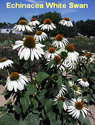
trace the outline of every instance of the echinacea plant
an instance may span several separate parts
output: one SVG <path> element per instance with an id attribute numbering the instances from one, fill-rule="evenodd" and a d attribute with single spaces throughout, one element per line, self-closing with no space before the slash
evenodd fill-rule
<path id="1" fill-rule="evenodd" d="M 95 63 L 90 61 L 91 57 L 91 53 L 88 57 L 88 53 L 83 53 L 81 56 L 77 51 L 73 44 L 70 44 L 66 38 L 61 34 L 56 35 L 55 40 L 51 39 L 49 31 L 52 31 L 56 29 L 56 25 L 52 21 L 50 18 L 46 18 L 42 24 L 35 18 L 31 18 L 29 23 L 24 20 L 20 20 L 19 22 L 13 29 L 24 32 L 25 33 L 26 31 L 34 33 L 31 35 L 23 36 L 24 38 L 20 40 L 15 41 L 15 45 L 13 46 L 13 50 L 18 49 L 18 57 L 22 62 L 24 59 L 24 64 L 23 63 L 22 68 L 26 69 L 25 73 L 20 70 L 18 72 L 14 62 L 4 57 L 0 59 L 0 69 L 5 69 L 8 74 L 5 91 L 2 94 L 8 102 L 2 109 L 2 116 L 0 121 L 1 125 L 4 121 L 5 125 L 11 125 L 6 121 L 3 120 L 8 120 L 14 124 L 35 125 L 74 125 L 81 124 L 90 125 L 90 122 L 87 116 L 88 112 L 90 112 L 87 107 L 92 101 L 95 105 L 95 90 L 94 92 L 95 86 Z M 69 18 L 65 18 L 59 22 L 62 26 L 72 27 L 73 25 Z M 40 71 L 36 71 L 36 75 L 33 79 L 33 64 L 35 64 L 36 60 L 41 66 Z M 15 71 L 11 71 L 6 67 L 10 66 L 14 67 Z M 36 31 L 35 32 L 32 26 L 35 26 Z M 28 65 L 25 68 L 23 64 Z M 29 74 L 29 78 L 27 78 L 27 74 Z M 85 59 L 85 64 L 84 62 Z"/>

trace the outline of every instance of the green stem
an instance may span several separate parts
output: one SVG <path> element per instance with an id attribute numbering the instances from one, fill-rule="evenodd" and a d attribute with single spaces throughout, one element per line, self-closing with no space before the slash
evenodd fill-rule
<path id="1" fill-rule="evenodd" d="M 7 68 L 6 70 L 9 77 L 10 72 L 9 74 L 9 72 Z"/>

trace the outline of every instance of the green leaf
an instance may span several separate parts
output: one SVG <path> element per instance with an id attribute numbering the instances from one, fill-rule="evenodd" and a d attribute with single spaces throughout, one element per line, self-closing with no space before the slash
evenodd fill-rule
<path id="1" fill-rule="evenodd" d="M 95 73 L 95 64 L 93 63 L 89 63 L 89 67 L 91 70 L 91 71 Z"/>
<path id="2" fill-rule="evenodd" d="M 54 62 L 52 59 L 48 64 L 47 71 L 48 71 L 51 65 L 55 63 Z"/>
<path id="3" fill-rule="evenodd" d="M 95 76 L 91 76 L 90 79 L 94 84 L 95 82 Z"/>
<path id="4" fill-rule="evenodd" d="M 21 113 L 21 109 L 20 104 L 18 101 L 15 105 L 14 103 L 14 108 L 16 113 L 19 114 Z"/>
<path id="5" fill-rule="evenodd" d="M 61 125 L 62 123 L 63 122 L 59 119 L 57 119 L 56 124 L 57 125 Z"/>
<path id="6" fill-rule="evenodd" d="M 47 113 L 47 115 L 50 121 L 50 125 L 55 125 L 56 121 L 56 115 L 51 109 L 51 111 Z"/>
<path id="7" fill-rule="evenodd" d="M 95 85 L 92 84 L 91 87 L 94 91 L 95 89 Z"/>
<path id="8" fill-rule="evenodd" d="M 48 112 L 50 111 L 54 103 L 52 99 L 49 99 L 45 105 L 45 111 Z"/>
<path id="9" fill-rule="evenodd" d="M 85 119 L 81 113 L 80 116 L 78 120 L 80 121 L 81 125 L 91 125 L 91 124 L 88 118 L 86 116 Z"/>
<path id="10" fill-rule="evenodd" d="M 72 81 L 76 81 L 78 78 L 78 77 L 74 75 L 72 78 Z"/>
<path id="11" fill-rule="evenodd" d="M 37 99 L 36 101 L 33 97 L 31 100 L 31 104 L 32 103 L 34 109 L 38 108 L 38 104 Z"/>
<path id="12" fill-rule="evenodd" d="M 49 77 L 49 76 L 50 75 L 45 72 L 39 72 L 36 78 L 36 79 L 39 84 L 45 79 Z"/>
<path id="13" fill-rule="evenodd" d="M 83 125 L 83 119 L 84 119 L 82 114 L 81 113 L 78 119 L 80 121 L 81 125 Z"/>
<path id="14" fill-rule="evenodd" d="M 22 119 L 21 120 L 20 118 L 19 123 L 18 125 L 26 125 L 25 121 Z"/>
<path id="15" fill-rule="evenodd" d="M 87 102 L 89 103 L 91 99 L 91 93 L 89 93 L 86 95 L 87 96 L 83 98 L 87 98 Z"/>
<path id="16" fill-rule="evenodd" d="M 20 102 L 22 106 L 23 112 L 24 113 L 28 110 L 29 106 L 29 96 L 25 96 L 20 98 Z"/>
<path id="17" fill-rule="evenodd" d="M 42 90 L 40 94 L 39 93 L 38 98 L 42 105 L 46 104 L 47 100 L 45 96 L 46 92 L 48 91 L 46 90 Z"/>
<path id="18" fill-rule="evenodd" d="M 62 78 L 62 76 L 59 76 L 58 80 L 57 81 L 58 89 L 59 91 L 63 83 Z"/>
<path id="19" fill-rule="evenodd" d="M 35 114 L 40 114 L 40 112 L 38 110 L 34 109 L 31 111 Z"/>
<path id="20" fill-rule="evenodd" d="M 95 103 L 95 98 L 94 100 L 92 96 L 91 101 Z"/>
<path id="21" fill-rule="evenodd" d="M 60 113 L 61 113 L 61 112 L 63 109 L 63 102 L 60 100 L 59 100 L 57 105 Z"/>
<path id="22" fill-rule="evenodd" d="M 41 111 L 42 118 L 43 117 L 45 120 L 46 118 L 46 117 L 44 109 Z"/>
<path id="23" fill-rule="evenodd" d="M 0 117 L 0 125 L 18 125 L 18 121 L 15 119 L 14 114 L 10 113 L 6 114 L 4 114 L 4 115 Z"/>
<path id="24" fill-rule="evenodd" d="M 84 120 L 84 125 L 91 125 L 91 124 L 90 120 L 86 117 Z"/>
<path id="25" fill-rule="evenodd" d="M 92 95 L 95 100 L 95 94 Z"/>
<path id="26" fill-rule="evenodd" d="M 40 123 L 39 115 L 37 114 L 33 114 L 32 113 L 28 114 L 28 115 L 23 122 L 22 120 L 20 125 L 23 125 L 24 122 L 24 125 L 39 125 Z"/>
<path id="27" fill-rule="evenodd" d="M 31 95 L 36 93 L 37 91 L 36 87 L 34 85 L 28 84 L 27 85 L 27 90 L 26 95 Z"/>
<path id="28" fill-rule="evenodd" d="M 94 93 L 91 97 L 91 102 L 92 100 L 95 104 L 95 95 Z"/>

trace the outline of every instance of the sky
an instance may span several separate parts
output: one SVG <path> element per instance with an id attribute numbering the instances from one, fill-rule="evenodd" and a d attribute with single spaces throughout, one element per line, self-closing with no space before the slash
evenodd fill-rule
<path id="1" fill-rule="evenodd" d="M 95 21 L 95 0 L 68 0 L 0 0 L 0 22 L 14 23 L 17 22 L 20 17 L 24 17 L 29 21 L 32 16 L 34 15 L 38 15 L 43 14 L 47 12 L 53 12 L 55 11 L 61 13 L 61 14 L 63 18 L 66 17 L 70 18 L 73 21 L 84 20 L 84 21 L 88 19 L 94 19 Z M 20 2 L 24 4 L 41 4 L 41 3 L 45 5 L 46 2 L 52 2 L 50 3 L 54 2 L 57 3 L 59 2 L 63 4 L 69 5 L 70 2 L 73 2 L 75 4 L 88 4 L 88 10 L 87 8 L 83 9 L 71 9 L 67 7 L 68 8 L 52 9 L 47 9 L 46 7 L 42 9 L 35 9 L 37 8 L 33 9 L 34 8 L 28 9 L 10 9 L 6 8 L 6 4 L 7 2 L 16 3 L 14 2 L 20 3 Z"/>

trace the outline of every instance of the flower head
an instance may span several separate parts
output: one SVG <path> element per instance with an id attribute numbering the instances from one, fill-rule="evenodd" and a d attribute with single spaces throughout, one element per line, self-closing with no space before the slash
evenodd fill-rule
<path id="1" fill-rule="evenodd" d="M 77 80 L 81 86 L 86 87 L 90 86 L 89 85 L 89 83 L 86 78 L 81 78 Z"/>
<path id="2" fill-rule="evenodd" d="M 14 30 L 21 32 L 22 30 L 22 32 L 27 31 L 33 32 L 34 30 L 34 29 L 29 27 L 28 24 L 29 23 L 25 20 L 20 20 L 17 25 L 14 26 L 13 29 Z"/>
<path id="3" fill-rule="evenodd" d="M 40 22 L 35 18 L 31 18 L 29 24 L 31 26 L 35 26 L 40 25 Z"/>
<path id="4" fill-rule="evenodd" d="M 5 57 L 3 58 L 1 58 L 0 61 L 0 69 L 4 69 L 2 68 L 10 66 L 13 64 L 13 61 L 8 59 Z"/>
<path id="5" fill-rule="evenodd" d="M 67 90 L 65 85 L 62 85 L 62 86 L 56 97 L 55 96 L 54 100 L 57 104 L 58 101 L 62 101 L 63 102 L 63 106 L 64 110 L 67 110 L 68 105 L 68 101 L 67 100 L 64 96 L 64 94 L 65 94 Z"/>
<path id="6" fill-rule="evenodd" d="M 68 101 L 64 96 L 60 96 L 58 93 L 57 95 L 54 99 L 56 105 L 58 101 L 62 101 L 63 105 L 63 109 L 66 111 L 68 107 L 69 102 Z"/>
<path id="7" fill-rule="evenodd" d="M 25 20 L 21 20 L 17 23 L 20 25 L 27 25 L 29 23 Z"/>
<path id="8" fill-rule="evenodd" d="M 80 115 L 81 112 L 84 118 L 85 118 L 86 115 L 87 117 L 87 112 L 88 110 L 85 106 L 85 105 L 80 98 L 76 99 L 75 98 L 71 100 L 71 103 L 69 107 L 68 105 L 68 109 L 69 115 L 73 115 L 71 116 L 78 119 Z"/>
<path id="9" fill-rule="evenodd" d="M 67 49 L 66 51 L 64 48 L 62 48 L 57 51 L 58 55 L 59 55 L 64 59 L 66 59 L 68 55 Z"/>
<path id="10" fill-rule="evenodd" d="M 37 60 L 41 57 L 43 56 L 41 55 L 44 55 L 43 49 L 41 49 L 45 46 L 43 44 L 37 43 L 36 42 L 36 41 L 33 36 L 28 36 L 22 41 L 16 41 L 14 46 L 13 49 L 15 49 L 19 47 L 21 47 L 19 51 L 18 55 L 20 58 L 20 59 L 24 58 L 26 60 L 30 59 L 28 58 L 30 57 L 33 62 L 34 58 L 34 56 Z"/>
<path id="11" fill-rule="evenodd" d="M 63 17 L 65 18 L 58 23 L 62 25 L 64 26 L 71 27 L 73 27 L 73 25 L 69 18 L 65 17 Z"/>
<path id="12" fill-rule="evenodd" d="M 48 60 L 50 60 L 54 58 L 57 54 L 56 49 L 53 47 L 49 47 L 48 51 L 45 52 L 45 58 Z"/>
<path id="13" fill-rule="evenodd" d="M 65 49 L 65 46 L 68 42 L 69 41 L 60 34 L 58 34 L 55 38 L 55 40 L 52 45 L 58 48 L 60 48 L 64 47 Z"/>
<path id="14" fill-rule="evenodd" d="M 9 75 L 10 79 L 11 80 L 13 81 L 19 79 L 19 73 L 17 72 L 13 72 Z"/>
<path id="15" fill-rule="evenodd" d="M 27 36 L 24 41 L 23 45 L 28 48 L 33 48 L 31 49 L 35 48 L 36 44 L 36 42 L 33 36 Z"/>
<path id="16" fill-rule="evenodd" d="M 74 52 L 75 51 L 75 47 L 71 44 L 67 44 L 65 47 L 65 49 L 69 52 Z"/>
<path id="17" fill-rule="evenodd" d="M 50 18 L 46 18 L 43 23 L 43 24 L 39 26 L 41 29 L 42 30 L 48 30 L 48 31 L 56 29 L 55 25 L 53 24 L 51 19 Z"/>
<path id="18" fill-rule="evenodd" d="M 24 90 L 24 86 L 25 86 L 27 82 L 28 84 L 28 82 L 27 78 L 23 75 L 18 73 L 19 72 L 11 72 L 13 73 L 9 74 L 9 77 L 8 75 L 6 86 L 8 91 L 13 91 L 13 89 L 15 93 L 16 92 L 19 90 L 20 91 Z"/>
<path id="19" fill-rule="evenodd" d="M 66 17 L 64 17 L 65 22 L 66 21 L 70 21 L 70 19 Z"/>
<path id="20" fill-rule="evenodd" d="M 77 62 L 79 58 L 79 53 L 75 51 L 75 47 L 71 44 L 67 44 L 65 47 L 65 48 L 68 52 L 68 54 L 67 58 L 72 64 Z"/>
<path id="21" fill-rule="evenodd" d="M 44 24 L 51 24 L 52 22 L 53 21 L 49 18 L 47 18 L 44 20 Z"/>
<path id="22" fill-rule="evenodd" d="M 31 18 L 30 20 L 31 22 L 36 21 L 37 21 L 37 18 Z"/>
<path id="23" fill-rule="evenodd" d="M 59 95 L 62 96 L 66 93 L 67 90 L 65 85 L 62 85 L 62 86 L 59 92 Z"/>
<path id="24" fill-rule="evenodd" d="M 48 37 L 46 33 L 41 31 L 37 31 L 35 35 L 34 36 L 35 40 L 38 41 L 42 41 L 46 39 L 48 38 L 46 37 Z"/>
<path id="25" fill-rule="evenodd" d="M 74 91 L 74 95 L 75 94 L 81 95 L 82 93 L 82 92 L 79 86 L 74 83 L 71 81 L 69 81 L 69 85 L 72 87 L 70 88 Z"/>
<path id="26" fill-rule="evenodd" d="M 55 57 L 54 55 L 53 61 L 54 59 L 54 64 L 57 65 L 61 64 L 62 60 L 61 57 L 60 57 L 56 55 Z"/>

